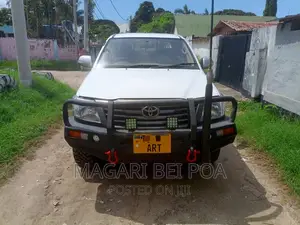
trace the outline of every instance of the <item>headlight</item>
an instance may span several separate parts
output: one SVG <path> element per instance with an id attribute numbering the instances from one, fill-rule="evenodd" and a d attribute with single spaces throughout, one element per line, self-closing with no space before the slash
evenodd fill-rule
<path id="1" fill-rule="evenodd" d="M 224 116 L 224 104 L 219 102 L 214 102 L 216 103 L 212 103 L 211 116 L 212 119 L 216 119 L 221 117 Z"/>
<path id="2" fill-rule="evenodd" d="M 88 122 L 101 123 L 100 117 L 96 109 L 97 108 L 85 106 L 73 105 L 74 112 L 74 116 L 75 118 L 83 120 Z"/>

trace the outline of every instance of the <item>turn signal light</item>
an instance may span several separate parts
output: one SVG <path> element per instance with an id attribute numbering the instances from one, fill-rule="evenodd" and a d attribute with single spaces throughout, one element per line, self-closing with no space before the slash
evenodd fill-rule
<path id="1" fill-rule="evenodd" d="M 87 140 L 88 138 L 88 134 L 78 131 L 72 130 L 71 129 L 68 133 L 70 137 L 74 138 L 79 139 Z"/>
<path id="2" fill-rule="evenodd" d="M 228 127 L 230 128 L 225 128 L 221 130 L 216 131 L 217 136 L 224 136 L 232 134 L 234 134 L 235 131 L 233 127 Z"/>

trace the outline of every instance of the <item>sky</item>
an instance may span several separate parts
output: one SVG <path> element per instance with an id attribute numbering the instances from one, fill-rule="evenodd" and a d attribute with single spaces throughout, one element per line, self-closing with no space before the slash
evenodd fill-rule
<path id="1" fill-rule="evenodd" d="M 112 5 L 110 0 L 93 0 L 96 1 L 100 9 L 103 13 L 106 19 L 112 20 L 119 24 L 122 23 L 127 23 L 121 18 L 122 16 L 125 20 L 134 15 L 140 4 L 144 0 L 111 0 L 114 4 L 119 13 L 120 13 L 121 17 L 117 14 Z M 265 0 L 215 0 L 215 11 L 232 8 L 233 9 L 240 9 L 248 12 L 252 12 L 261 17 L 265 6 Z M 211 0 L 152 0 L 155 8 L 159 8 L 160 7 L 166 10 L 173 11 L 177 8 L 182 8 L 184 4 L 187 4 L 190 9 L 198 13 L 203 13 L 206 7 L 210 12 L 211 4 Z M 300 13 L 300 0 L 278 0 L 278 6 L 277 17 L 283 17 L 287 15 L 297 14 Z M 0 0 L 0 7 L 4 7 L 7 0 Z M 97 9 L 95 9 L 95 14 L 96 18 L 102 18 L 99 13 Z"/>
<path id="2" fill-rule="evenodd" d="M 261 17 L 265 6 L 265 0 L 215 0 L 215 11 L 231 8 L 236 9 L 240 9 L 245 11 L 252 12 Z M 211 0 L 152 0 L 155 8 L 160 7 L 173 12 L 177 8 L 182 8 L 184 4 L 187 4 L 189 8 L 193 10 L 198 13 L 203 13 L 206 7 L 210 12 L 211 4 Z M 124 19 L 128 19 L 131 14 L 133 17 L 140 4 L 144 0 L 112 0 L 115 6 L 121 15 Z M 278 0 L 278 8 L 277 17 L 283 17 L 287 15 L 296 14 L 300 13 L 300 0 Z M 95 0 L 98 4 L 105 17 L 118 23 L 124 23 L 125 21 L 121 19 L 115 11 L 110 2 L 110 0 Z M 99 14 L 95 8 L 95 12 L 98 17 L 101 18 Z"/>

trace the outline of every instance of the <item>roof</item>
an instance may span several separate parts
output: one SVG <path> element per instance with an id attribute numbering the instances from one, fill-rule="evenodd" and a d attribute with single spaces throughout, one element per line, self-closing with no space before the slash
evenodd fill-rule
<path id="1" fill-rule="evenodd" d="M 211 16 L 209 15 L 186 15 L 180 14 L 182 15 L 175 15 L 175 23 L 177 30 L 178 34 L 179 34 L 186 37 L 187 36 L 191 36 L 193 35 L 199 37 L 207 37 L 207 36 L 210 32 L 210 26 Z M 276 17 L 271 17 L 249 16 L 244 16 L 222 15 L 214 15 L 214 27 L 222 20 L 228 20 L 256 22 L 264 22 L 272 20 L 276 19 L 274 18 Z"/>
<path id="2" fill-rule="evenodd" d="M 0 31 L 3 31 L 4 33 L 13 34 L 14 33 L 13 26 L 3 25 L 5 26 L 0 26 Z"/>
<path id="3" fill-rule="evenodd" d="M 295 14 L 297 15 L 290 15 L 279 19 L 279 22 L 289 22 L 293 20 L 299 20 L 300 18 L 300 14 Z"/>
<path id="4" fill-rule="evenodd" d="M 248 22 L 242 21 L 228 20 L 230 21 L 225 20 L 221 20 L 215 27 L 213 33 L 219 33 L 217 32 L 225 26 L 227 26 L 229 27 L 235 31 L 252 31 L 253 29 L 265 27 L 276 25 L 278 24 L 278 21 L 266 22 Z"/>
<path id="5" fill-rule="evenodd" d="M 130 24 L 127 23 L 123 24 L 118 24 L 119 30 L 120 28 L 120 33 L 124 33 L 129 31 L 130 30 L 129 25 Z"/>
<path id="6" fill-rule="evenodd" d="M 114 36 L 114 38 L 169 38 L 178 39 L 181 37 L 179 36 L 174 34 L 158 33 L 119 33 Z"/>

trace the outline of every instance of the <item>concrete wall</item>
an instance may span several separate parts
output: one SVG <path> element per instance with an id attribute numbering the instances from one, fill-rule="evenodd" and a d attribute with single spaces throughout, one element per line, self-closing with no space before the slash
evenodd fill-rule
<path id="1" fill-rule="evenodd" d="M 280 24 L 277 28 L 276 33 L 270 45 L 270 49 L 268 53 L 267 68 L 265 78 L 263 85 L 263 90 L 264 100 L 277 105 L 296 114 L 300 115 L 300 30 L 291 31 L 291 22 L 284 25 Z"/>
<path id="2" fill-rule="evenodd" d="M 263 84 L 265 77 L 267 66 L 267 59 L 269 55 L 273 45 L 277 27 L 275 24 L 274 26 L 263 28 L 253 30 L 251 38 L 250 49 L 246 54 L 245 65 L 245 69 L 242 87 L 254 98 L 262 94 L 263 88 Z"/>
<path id="3" fill-rule="evenodd" d="M 35 59 L 58 60 L 77 60 L 78 57 L 76 49 L 76 46 L 68 46 L 64 48 L 60 48 L 57 44 L 57 40 L 37 39 L 29 39 L 29 43 L 30 55 L 31 59 Z M 0 38 L 0 59 L 3 60 L 16 60 L 17 56 L 15 39 L 13 38 Z"/>
<path id="4" fill-rule="evenodd" d="M 200 57 L 209 57 L 209 41 L 207 40 L 199 40 L 195 39 L 197 40 L 192 40 L 192 47 L 196 55 Z"/>

